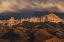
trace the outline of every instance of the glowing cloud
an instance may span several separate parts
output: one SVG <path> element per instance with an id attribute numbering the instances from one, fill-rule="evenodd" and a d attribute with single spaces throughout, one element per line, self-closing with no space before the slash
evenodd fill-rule
<path id="1" fill-rule="evenodd" d="M 50 12 L 60 12 L 64 13 L 64 1 L 62 0 L 0 0 L 0 13 L 7 12 L 19 12 L 19 11 L 24 9 L 28 9 L 36 11 L 41 11 L 42 9 L 42 11 L 46 10 Z"/>

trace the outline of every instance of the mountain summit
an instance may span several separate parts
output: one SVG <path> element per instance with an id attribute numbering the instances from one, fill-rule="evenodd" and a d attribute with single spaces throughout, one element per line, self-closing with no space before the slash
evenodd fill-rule
<path id="1" fill-rule="evenodd" d="M 46 21 L 58 23 L 59 22 L 63 22 L 63 20 L 56 15 L 52 13 L 41 17 L 41 21 L 45 22 Z"/>

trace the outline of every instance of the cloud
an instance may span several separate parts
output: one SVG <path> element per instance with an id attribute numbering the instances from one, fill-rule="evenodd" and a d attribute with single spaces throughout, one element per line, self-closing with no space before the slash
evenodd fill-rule
<path id="1" fill-rule="evenodd" d="M 64 13 L 64 0 L 0 0 L 0 13 L 7 12 L 23 12 L 21 10 L 25 9 L 24 10 L 26 9 L 28 10 L 39 11 L 43 11 L 56 12 Z"/>

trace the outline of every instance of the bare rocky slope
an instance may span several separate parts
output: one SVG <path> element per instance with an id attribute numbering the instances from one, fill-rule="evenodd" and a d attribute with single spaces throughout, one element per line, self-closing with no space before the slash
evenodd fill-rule
<path id="1" fill-rule="evenodd" d="M 0 42 L 64 42 L 64 26 L 63 19 L 61 19 L 57 16 L 54 14 L 48 14 L 50 15 L 46 15 L 41 18 L 44 18 L 44 22 L 35 22 L 37 23 L 31 22 L 23 22 L 21 26 L 21 23 L 20 23 L 16 25 L 14 25 L 10 27 L 5 24 L 6 25 L 0 24 Z M 42 21 L 43 21 L 43 20 L 42 19 Z"/>

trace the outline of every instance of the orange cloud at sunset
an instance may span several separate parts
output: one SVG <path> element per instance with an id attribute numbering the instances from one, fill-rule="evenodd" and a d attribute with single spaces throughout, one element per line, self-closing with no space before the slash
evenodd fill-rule
<path id="1" fill-rule="evenodd" d="M 62 0 L 0 0 L 0 13 L 7 12 L 19 12 L 20 10 L 27 9 L 37 11 L 41 11 L 41 10 L 45 11 L 46 10 L 50 12 L 60 12 L 64 13 L 64 7 L 63 9 L 64 5 L 63 6 L 64 2 L 63 4 L 64 1 Z"/>

